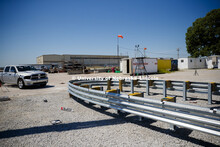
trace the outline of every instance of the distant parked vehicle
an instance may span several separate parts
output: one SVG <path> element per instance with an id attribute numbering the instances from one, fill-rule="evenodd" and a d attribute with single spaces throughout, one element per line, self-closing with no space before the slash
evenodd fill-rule
<path id="1" fill-rule="evenodd" d="M 17 84 L 20 89 L 22 89 L 26 87 L 26 86 L 39 85 L 43 87 L 48 83 L 48 78 L 46 73 L 45 72 L 36 70 L 33 66 L 21 65 L 16 65 L 18 66 L 12 65 L 8 65 L 10 66 L 5 66 L 5 67 L 2 73 L 0 73 L 0 81 L 3 83 L 13 84 Z"/>

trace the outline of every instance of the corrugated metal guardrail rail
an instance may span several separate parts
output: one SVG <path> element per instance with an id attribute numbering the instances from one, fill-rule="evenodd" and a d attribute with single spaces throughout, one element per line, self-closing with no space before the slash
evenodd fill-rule
<path id="1" fill-rule="evenodd" d="M 84 81 L 70 80 L 68 86 L 68 91 L 70 95 L 88 102 L 99 105 L 104 108 L 109 108 L 116 109 L 120 115 L 123 114 L 129 114 L 129 113 L 142 117 L 148 118 L 159 121 L 165 122 L 169 124 L 175 128 L 174 126 L 176 126 L 191 129 L 218 136 L 220 137 L 220 109 L 212 109 L 208 108 L 189 105 L 175 103 L 173 102 L 154 100 L 149 98 L 143 97 L 139 97 L 121 94 L 112 93 L 108 93 L 105 91 L 90 89 L 93 87 L 99 85 L 106 85 L 107 81 Z"/>
<path id="2" fill-rule="evenodd" d="M 208 96 L 208 104 L 212 104 L 212 95 L 220 95 L 220 83 L 216 83 L 212 82 L 208 83 L 204 82 L 199 82 L 183 81 L 179 81 L 161 80 L 143 80 L 138 82 L 139 87 L 146 87 L 146 95 L 149 95 L 150 89 L 150 88 L 155 89 L 163 89 L 163 96 L 166 97 L 167 95 L 167 90 L 172 91 L 183 91 L 183 100 L 187 101 L 187 93 L 196 93 L 207 94 Z"/>

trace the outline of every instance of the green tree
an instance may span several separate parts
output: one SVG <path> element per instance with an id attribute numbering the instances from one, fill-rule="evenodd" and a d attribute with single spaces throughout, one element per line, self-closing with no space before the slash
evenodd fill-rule
<path id="1" fill-rule="evenodd" d="M 186 38 L 185 37 L 186 41 L 187 52 L 193 57 L 205 56 L 216 55 L 220 55 L 220 9 L 215 9 L 211 11 L 205 16 L 206 17 L 196 19 L 192 26 L 187 29 Z"/>

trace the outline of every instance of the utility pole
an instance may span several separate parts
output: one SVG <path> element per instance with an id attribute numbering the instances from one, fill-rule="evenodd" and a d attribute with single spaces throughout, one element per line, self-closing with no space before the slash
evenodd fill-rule
<path id="1" fill-rule="evenodd" d="M 177 59 L 179 59 L 179 48 L 177 48 Z"/>

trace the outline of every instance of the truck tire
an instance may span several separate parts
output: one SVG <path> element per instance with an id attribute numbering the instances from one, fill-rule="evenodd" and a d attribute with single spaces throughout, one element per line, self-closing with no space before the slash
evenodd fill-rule
<path id="1" fill-rule="evenodd" d="M 25 87 L 24 81 L 22 79 L 18 79 L 18 83 L 17 84 L 19 89 L 24 89 Z"/>

